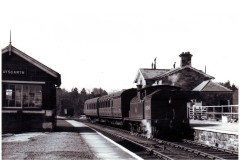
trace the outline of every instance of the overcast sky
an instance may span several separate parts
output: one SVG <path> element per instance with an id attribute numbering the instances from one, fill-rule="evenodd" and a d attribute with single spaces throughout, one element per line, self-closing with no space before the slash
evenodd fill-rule
<path id="1" fill-rule="evenodd" d="M 151 64 L 156 56 L 157 58 L 157 68 L 166 69 L 172 68 L 175 61 L 177 68 L 180 64 L 180 53 L 189 51 L 193 55 L 192 60 L 192 66 L 203 71 L 206 64 L 207 68 L 207 74 L 215 77 L 214 82 L 226 82 L 227 80 L 239 86 L 239 74 L 240 68 L 238 56 L 240 53 L 240 12 L 239 1 L 235 0 L 179 0 L 173 1 L 169 0 L 161 1 L 122 0 L 118 1 L 111 0 L 107 1 L 103 0 L 37 0 L 1 0 L 0 18 L 1 22 L 0 29 L 0 45 L 2 49 L 9 44 L 9 32 L 12 31 L 12 45 L 32 57 L 61 74 L 62 78 L 62 83 L 61 87 L 70 91 L 72 87 L 77 87 L 80 91 L 83 87 L 90 90 L 94 87 L 100 87 L 109 92 L 128 88 L 136 86 L 133 82 L 139 68 L 151 68 Z"/>

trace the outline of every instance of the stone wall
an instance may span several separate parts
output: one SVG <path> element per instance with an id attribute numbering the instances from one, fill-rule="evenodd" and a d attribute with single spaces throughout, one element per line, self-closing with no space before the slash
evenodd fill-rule
<path id="1" fill-rule="evenodd" d="M 195 130 L 194 133 L 194 141 L 198 142 L 199 143 L 205 144 L 209 146 L 213 146 L 224 149 L 233 150 L 237 152 L 238 152 L 238 135 L 234 134 L 220 133 L 208 131 L 199 130 Z"/>
<path id="2" fill-rule="evenodd" d="M 168 76 L 164 78 L 163 77 L 162 83 L 164 84 L 176 86 L 181 87 L 183 90 L 190 91 L 198 85 L 204 81 L 210 79 L 208 78 L 202 74 L 193 70 L 189 68 L 185 68 L 185 69 L 178 71 L 179 72 Z"/>

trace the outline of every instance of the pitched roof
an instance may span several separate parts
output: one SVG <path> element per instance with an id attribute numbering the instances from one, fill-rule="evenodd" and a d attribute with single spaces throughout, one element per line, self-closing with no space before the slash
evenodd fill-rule
<path id="1" fill-rule="evenodd" d="M 140 71 L 145 79 L 151 79 L 155 77 L 156 76 L 161 75 L 170 70 L 168 69 L 142 69 L 144 68 L 140 69 Z"/>
<path id="2" fill-rule="evenodd" d="M 57 86 L 58 85 L 62 84 L 61 83 L 61 75 L 57 72 L 48 67 L 31 57 L 26 54 L 18 49 L 11 45 L 11 42 L 9 45 L 2 49 L 2 54 L 4 54 L 12 52 L 24 59 L 30 63 L 34 65 L 40 69 L 44 71 L 48 74 L 56 78 L 57 78 L 58 82 Z"/>
<path id="3" fill-rule="evenodd" d="M 204 81 L 192 90 L 193 91 L 226 91 L 228 92 L 233 91 L 217 83 L 210 81 L 212 80 L 207 80 L 205 81 Z"/>
<path id="4" fill-rule="evenodd" d="M 151 79 L 159 75 L 161 75 L 166 72 L 170 70 L 168 69 L 152 69 L 140 68 L 138 72 L 134 81 L 136 84 L 137 79 L 139 76 L 140 73 L 144 78 L 145 80 L 147 79 Z"/>
<path id="5" fill-rule="evenodd" d="M 205 73 L 200 70 L 198 70 L 195 68 L 189 65 L 187 65 L 183 67 L 179 67 L 177 68 L 171 69 L 168 71 L 160 75 L 158 75 L 152 79 L 156 80 L 159 79 L 160 79 L 175 73 L 187 68 L 188 68 L 205 76 L 209 78 L 209 79 L 213 79 L 215 78 Z"/>

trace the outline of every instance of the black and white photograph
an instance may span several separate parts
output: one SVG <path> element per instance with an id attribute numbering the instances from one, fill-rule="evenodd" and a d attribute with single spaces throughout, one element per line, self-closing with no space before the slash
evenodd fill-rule
<path id="1" fill-rule="evenodd" d="M 240 78 L 238 74 L 240 70 L 239 62 L 240 44 L 240 2 L 236 0 L 171 0 L 167 1 L 161 0 L 146 1 L 142 0 L 47 0 L 1 0 L 0 16 L 1 22 L 0 28 L 1 64 L 1 100 L 1 160 L 138 160 L 155 160 L 162 159 L 169 160 L 230 159 L 239 160 L 239 116 L 238 93 Z"/>

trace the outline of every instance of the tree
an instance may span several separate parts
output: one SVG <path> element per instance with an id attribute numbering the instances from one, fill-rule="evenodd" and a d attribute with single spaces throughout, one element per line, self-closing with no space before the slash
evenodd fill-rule
<path id="1" fill-rule="evenodd" d="M 232 86 L 232 90 L 234 91 L 239 89 L 235 86 L 235 85 L 234 83 Z"/>
<path id="2" fill-rule="evenodd" d="M 72 106 L 74 109 L 74 115 L 76 116 L 80 114 L 80 98 L 78 90 L 79 89 L 75 87 L 74 89 L 73 87 L 70 93 L 70 99 L 72 103 L 73 106 Z"/>
<path id="3" fill-rule="evenodd" d="M 97 97 L 109 94 L 107 92 L 101 88 L 93 88 L 92 92 L 91 93 L 93 97 Z"/>
<path id="4" fill-rule="evenodd" d="M 239 89 L 233 84 L 231 85 L 230 81 L 228 80 L 229 81 L 222 83 L 224 82 L 219 82 L 219 84 L 229 89 L 234 91 Z"/>
<path id="5" fill-rule="evenodd" d="M 85 89 L 84 87 L 80 93 L 80 98 L 84 103 L 87 98 L 87 93 Z"/>
<path id="6" fill-rule="evenodd" d="M 70 99 L 70 95 L 68 91 L 63 88 L 64 89 L 58 88 L 57 91 L 57 114 L 60 115 L 64 115 L 64 109 L 67 109 L 72 107 L 72 101 Z"/>
<path id="7" fill-rule="evenodd" d="M 83 110 L 85 101 L 88 99 L 87 93 L 85 89 L 84 87 L 80 93 L 80 114 L 83 114 Z"/>
<path id="8" fill-rule="evenodd" d="M 67 109 L 68 111 L 71 110 L 74 112 L 74 116 L 78 116 L 82 114 L 83 114 L 83 110 L 85 101 L 88 99 L 105 95 L 107 95 L 107 92 L 101 88 L 94 88 L 90 94 L 90 90 L 83 88 L 80 93 L 77 87 L 75 87 L 71 89 L 71 92 L 69 92 L 63 88 L 64 89 L 58 88 L 57 91 L 57 114 L 60 115 L 65 115 L 64 110 Z"/>

